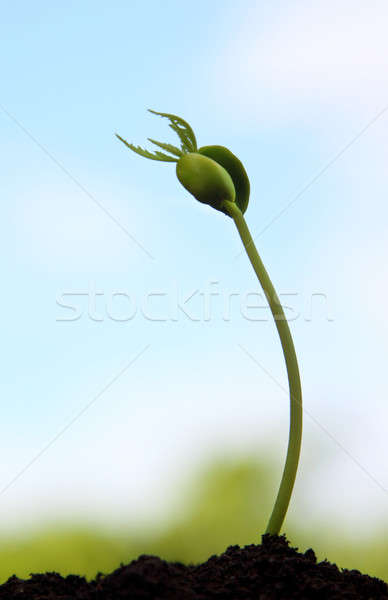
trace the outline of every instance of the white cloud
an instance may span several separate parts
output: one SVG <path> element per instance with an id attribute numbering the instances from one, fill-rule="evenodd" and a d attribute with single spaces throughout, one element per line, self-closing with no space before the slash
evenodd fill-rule
<path id="1" fill-rule="evenodd" d="M 217 65 L 216 88 L 226 87 L 233 100 L 257 115 L 264 109 L 265 117 L 274 112 L 277 118 L 283 114 L 303 115 L 310 104 L 313 110 L 323 104 L 346 113 L 364 105 L 368 110 L 378 110 L 388 103 L 388 38 L 386 33 L 388 18 L 388 4 L 384 2 L 336 1 L 288 3 L 286 8 L 268 18 L 262 5 L 255 5 L 235 35 Z"/>

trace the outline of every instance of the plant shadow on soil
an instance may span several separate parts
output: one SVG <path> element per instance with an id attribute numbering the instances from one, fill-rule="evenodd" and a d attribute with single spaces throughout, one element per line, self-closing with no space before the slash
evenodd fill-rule
<path id="1" fill-rule="evenodd" d="M 157 557 L 144 555 L 107 575 L 100 574 L 88 583 L 85 578 L 73 575 L 63 577 L 55 573 L 35 574 L 25 581 L 14 576 L 0 587 L 0 599 L 57 600 L 121 600 L 209 600 L 213 599 L 238 600 L 284 600 L 301 599 L 354 600 L 358 599 L 373 600 L 388 600 L 388 585 L 381 580 L 362 574 L 355 570 L 341 570 L 327 561 L 317 563 L 314 552 L 311 548 L 302 554 L 290 546 L 285 536 L 263 535 L 261 545 L 232 546 L 219 556 L 214 555 L 205 562 L 197 565 L 186 565 L 164 561 Z"/>

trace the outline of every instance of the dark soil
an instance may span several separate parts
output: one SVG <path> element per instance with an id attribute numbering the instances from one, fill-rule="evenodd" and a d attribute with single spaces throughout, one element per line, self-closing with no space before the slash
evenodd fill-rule
<path id="1" fill-rule="evenodd" d="M 95 580 L 88 582 L 82 577 L 71 575 L 64 578 L 56 573 L 34 574 L 26 581 L 13 576 L 0 587 L 0 600 L 20 599 L 37 600 L 182 600 L 282 600 L 304 599 L 329 600 L 388 600 L 388 585 L 381 580 L 364 575 L 355 570 L 339 570 L 337 566 L 325 561 L 317 563 L 313 550 L 309 549 L 303 555 L 290 547 L 285 537 L 264 535 L 261 545 L 250 545 L 243 548 L 231 546 L 221 556 L 213 556 L 203 564 L 186 566 L 179 563 L 168 563 L 157 557 L 143 555 L 128 565 L 122 566 L 109 575 L 98 575 Z"/>

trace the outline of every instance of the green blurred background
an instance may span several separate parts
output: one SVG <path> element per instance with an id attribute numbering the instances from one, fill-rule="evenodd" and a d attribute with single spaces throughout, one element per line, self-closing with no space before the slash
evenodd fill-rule
<path id="1" fill-rule="evenodd" d="M 34 572 L 56 571 L 64 575 L 74 573 L 93 578 L 98 572 L 107 573 L 143 554 L 154 554 L 167 560 L 188 563 L 202 562 L 212 555 L 222 553 L 229 545 L 259 543 L 268 518 L 276 487 L 273 472 L 277 470 L 269 460 L 250 456 L 237 458 L 219 456 L 185 478 L 185 485 L 178 490 L 168 514 L 145 527 L 136 524 L 136 514 L 118 529 L 86 526 L 76 522 L 49 524 L 29 532 L 20 531 L 16 537 L 2 539 L 0 553 L 0 574 L 2 582 L 14 573 L 23 578 Z M 342 568 L 354 569 L 388 580 L 388 542 L 387 537 L 388 521 L 373 531 L 360 533 L 357 529 L 345 533 L 343 525 L 336 516 L 329 523 L 317 520 L 314 526 L 308 526 L 292 517 L 287 519 L 284 530 L 291 545 L 302 551 L 312 547 L 319 560 L 327 559 Z"/>

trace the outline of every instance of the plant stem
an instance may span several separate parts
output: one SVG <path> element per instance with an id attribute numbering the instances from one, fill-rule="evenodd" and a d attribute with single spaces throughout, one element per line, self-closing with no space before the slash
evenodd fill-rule
<path id="1" fill-rule="evenodd" d="M 250 261 L 262 287 L 270 307 L 280 338 L 287 370 L 290 396 L 290 424 L 287 454 L 284 470 L 275 504 L 265 533 L 278 535 L 284 520 L 288 507 L 296 476 L 300 452 L 302 433 L 302 395 L 299 371 L 295 350 L 289 327 L 281 304 L 267 272 L 258 253 L 243 215 L 237 205 L 233 202 L 225 202 L 224 207 L 234 221 Z"/>

